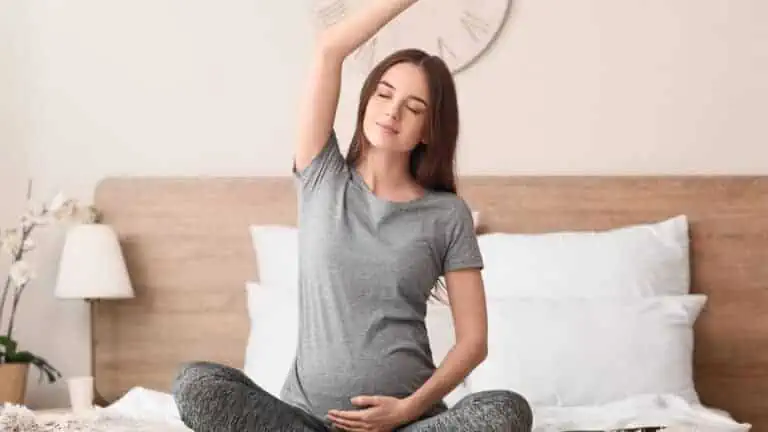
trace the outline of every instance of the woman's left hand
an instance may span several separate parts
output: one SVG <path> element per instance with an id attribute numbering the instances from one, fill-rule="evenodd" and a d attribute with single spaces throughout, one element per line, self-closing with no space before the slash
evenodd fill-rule
<path id="1" fill-rule="evenodd" d="M 358 396 L 351 399 L 354 405 L 366 408 L 359 410 L 329 410 L 328 419 L 332 421 L 334 425 L 346 431 L 353 432 L 388 432 L 412 420 L 415 416 L 411 407 L 406 400 L 388 396 Z"/>

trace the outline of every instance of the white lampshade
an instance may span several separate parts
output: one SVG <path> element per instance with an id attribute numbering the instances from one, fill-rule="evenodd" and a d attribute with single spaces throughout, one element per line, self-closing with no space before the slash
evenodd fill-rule
<path id="1" fill-rule="evenodd" d="M 58 279 L 55 294 L 58 298 L 73 299 L 130 298 L 134 295 L 124 259 L 116 232 L 109 225 L 99 224 L 82 224 L 71 227 L 67 233 L 59 267 Z"/>

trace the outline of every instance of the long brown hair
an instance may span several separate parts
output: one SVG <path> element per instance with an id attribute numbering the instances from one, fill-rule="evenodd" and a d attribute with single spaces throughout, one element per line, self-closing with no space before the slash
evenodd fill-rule
<path id="1" fill-rule="evenodd" d="M 425 189 L 455 193 L 457 190 L 454 169 L 456 148 L 459 130 L 459 119 L 456 89 L 451 72 L 442 59 L 417 49 L 404 49 L 393 53 L 384 59 L 371 71 L 361 89 L 355 130 L 346 159 L 350 166 L 355 166 L 370 144 L 363 133 L 363 122 L 368 102 L 385 72 L 394 65 L 406 62 L 419 66 L 426 73 L 431 102 L 428 110 L 427 123 L 429 144 L 419 143 L 410 153 L 410 172 L 414 179 Z"/>

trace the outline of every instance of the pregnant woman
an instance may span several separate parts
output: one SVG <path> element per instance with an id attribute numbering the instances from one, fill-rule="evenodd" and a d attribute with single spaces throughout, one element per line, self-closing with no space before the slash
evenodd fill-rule
<path id="1" fill-rule="evenodd" d="M 451 73 L 441 59 L 413 49 L 393 53 L 373 69 L 362 88 L 355 133 L 346 158 L 342 156 L 333 127 L 340 90 L 342 65 L 346 57 L 417 0 L 370 0 L 365 9 L 332 26 L 320 36 L 313 59 L 300 120 L 293 167 L 299 201 L 299 286 L 300 330 L 295 360 L 279 397 L 268 394 L 238 370 L 209 362 L 193 362 L 182 367 L 172 389 L 183 421 L 195 431 L 432 431 L 530 431 L 532 412 L 525 399 L 512 391 L 483 391 L 468 396 L 449 409 L 442 401 L 485 357 L 487 328 L 481 258 L 469 206 L 455 193 L 454 160 L 458 130 L 457 99 Z M 456 343 L 438 367 L 433 363 L 425 324 L 426 304 L 435 289 L 445 289 L 455 321 Z"/>

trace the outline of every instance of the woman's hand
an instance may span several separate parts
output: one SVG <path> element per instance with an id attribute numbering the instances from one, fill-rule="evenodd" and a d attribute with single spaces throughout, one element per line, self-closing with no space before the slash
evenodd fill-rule
<path id="1" fill-rule="evenodd" d="M 332 421 L 335 426 L 350 432 L 389 432 L 400 426 L 413 420 L 418 416 L 407 400 L 386 396 L 359 396 L 351 399 L 354 405 L 366 408 L 359 410 L 329 410 L 328 419 Z"/>

